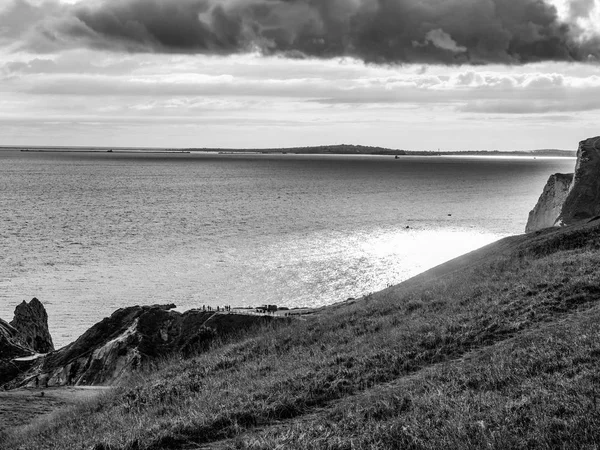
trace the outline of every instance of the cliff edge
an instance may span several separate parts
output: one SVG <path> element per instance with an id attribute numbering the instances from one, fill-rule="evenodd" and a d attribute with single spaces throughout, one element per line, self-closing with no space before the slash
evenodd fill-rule
<path id="1" fill-rule="evenodd" d="M 555 174 L 550 177 L 534 209 L 530 212 L 525 231 L 527 233 L 554 226 L 562 226 L 571 225 L 600 215 L 600 136 L 580 141 L 577 152 L 577 159 L 574 174 Z"/>
<path id="2" fill-rule="evenodd" d="M 557 221 L 557 225 L 569 225 L 598 216 L 600 213 L 600 137 L 594 137 L 580 142 L 577 153 L 577 159 L 574 176 L 572 184 Z"/>
<path id="3" fill-rule="evenodd" d="M 527 233 L 541 229 L 554 226 L 562 210 L 563 205 L 568 195 L 573 179 L 573 174 L 567 174 L 557 173 L 550 176 L 533 210 L 530 212 L 525 231 Z"/>

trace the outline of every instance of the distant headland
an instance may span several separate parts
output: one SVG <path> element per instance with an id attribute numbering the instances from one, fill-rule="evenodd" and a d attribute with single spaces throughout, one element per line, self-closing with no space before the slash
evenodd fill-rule
<path id="1" fill-rule="evenodd" d="M 330 145 L 281 148 L 216 148 L 202 147 L 178 148 L 116 147 L 78 147 L 44 146 L 0 146 L 0 150 L 19 150 L 25 152 L 87 152 L 128 153 L 204 153 L 231 154 L 291 154 L 314 155 L 377 155 L 402 156 L 450 156 L 454 155 L 463 156 L 529 156 L 576 157 L 576 151 L 572 150 L 550 149 L 540 149 L 520 151 L 488 150 L 443 151 L 445 150 L 429 151 L 394 149 L 376 146 L 371 146 L 347 144 Z"/>

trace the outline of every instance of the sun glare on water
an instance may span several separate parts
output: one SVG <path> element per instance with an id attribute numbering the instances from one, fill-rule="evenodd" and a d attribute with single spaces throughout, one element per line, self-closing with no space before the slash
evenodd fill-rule
<path id="1" fill-rule="evenodd" d="M 491 243 L 502 237 L 496 234 L 467 230 L 418 230 L 406 229 L 400 231 L 378 234 L 363 242 L 358 251 L 365 253 L 368 257 L 387 261 L 395 267 L 400 281 L 454 258 Z"/>

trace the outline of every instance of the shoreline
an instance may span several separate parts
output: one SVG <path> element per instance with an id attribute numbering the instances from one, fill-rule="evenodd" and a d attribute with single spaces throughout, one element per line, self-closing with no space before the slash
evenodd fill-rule
<path id="1" fill-rule="evenodd" d="M 576 157 L 576 151 L 553 149 L 516 150 L 512 151 L 502 150 L 470 150 L 458 151 L 450 150 L 446 151 L 442 150 L 433 151 L 423 150 L 407 150 L 355 145 L 332 145 L 330 146 L 296 147 L 284 148 L 249 148 L 245 149 L 231 148 L 169 148 L 135 147 L 57 146 L 48 147 L 42 146 L 0 146 L 0 151 L 13 151 L 43 153 L 133 153 L 146 154 L 150 153 L 167 154 L 196 154 L 229 155 L 313 155 L 317 156 L 328 155 L 351 156 L 389 156 L 399 159 L 403 156 L 470 156 L 475 157 L 482 156 L 505 157 L 521 156 L 530 157 L 559 157 L 572 158 Z"/>
<path id="2" fill-rule="evenodd" d="M 332 307 L 354 302 L 361 298 L 405 282 L 451 260 L 477 250 L 512 235 L 504 234 L 490 233 L 492 240 L 486 239 L 476 247 L 464 249 L 459 253 L 447 256 L 431 265 L 427 264 L 419 268 L 419 272 L 414 272 L 405 278 L 376 285 L 360 291 L 350 291 L 345 295 L 337 295 L 333 298 L 325 298 L 322 302 L 309 304 L 304 303 L 296 304 L 290 304 L 283 301 L 281 303 L 276 300 L 267 302 L 279 305 L 276 313 L 272 314 L 260 313 L 255 310 L 261 306 L 261 303 L 247 304 L 242 303 L 231 305 L 231 312 L 245 315 L 262 316 L 292 317 L 299 318 L 317 314 Z M 72 326 L 67 330 L 62 328 L 58 329 L 54 324 L 60 316 L 50 311 L 54 302 L 47 302 L 42 298 L 42 302 L 49 311 L 50 329 L 57 350 L 73 343 L 86 331 L 100 321 L 109 316 L 117 309 L 137 305 L 145 305 L 161 303 L 160 299 L 148 302 L 139 299 L 133 300 L 126 304 L 119 304 L 90 321 L 80 322 L 85 325 L 78 332 L 72 331 L 80 329 Z M 202 302 L 190 304 L 172 299 L 177 306 L 174 310 L 181 313 L 191 310 L 202 310 Z M 207 303 L 215 313 L 217 306 L 224 306 L 217 303 Z M 6 317 L 10 319 L 13 315 L 7 312 Z M 405 231 L 403 227 L 400 231 Z M 30 295 L 35 296 L 35 292 Z"/>

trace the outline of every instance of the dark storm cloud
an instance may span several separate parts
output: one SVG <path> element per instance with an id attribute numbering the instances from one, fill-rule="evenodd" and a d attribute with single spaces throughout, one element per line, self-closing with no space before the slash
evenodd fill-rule
<path id="1" fill-rule="evenodd" d="M 423 63 L 520 63 L 549 60 L 578 60 L 597 59 L 600 54 L 597 42 L 583 41 L 575 35 L 578 31 L 559 21 L 555 8 L 541 0 L 170 0 L 98 0 L 76 5 L 36 22 L 28 36 L 29 45 L 42 50 L 49 45 L 57 48 L 81 46 L 114 50 L 177 53 L 229 54 L 257 50 L 265 54 L 277 54 L 289 57 L 322 57 L 353 56 L 369 62 L 384 63 L 416 62 Z M 580 17 L 594 4 L 587 0 L 578 0 L 573 3 L 571 17 Z M 15 4 L 25 5 L 25 0 L 17 0 Z M 49 2 L 43 8 L 50 9 Z"/>

